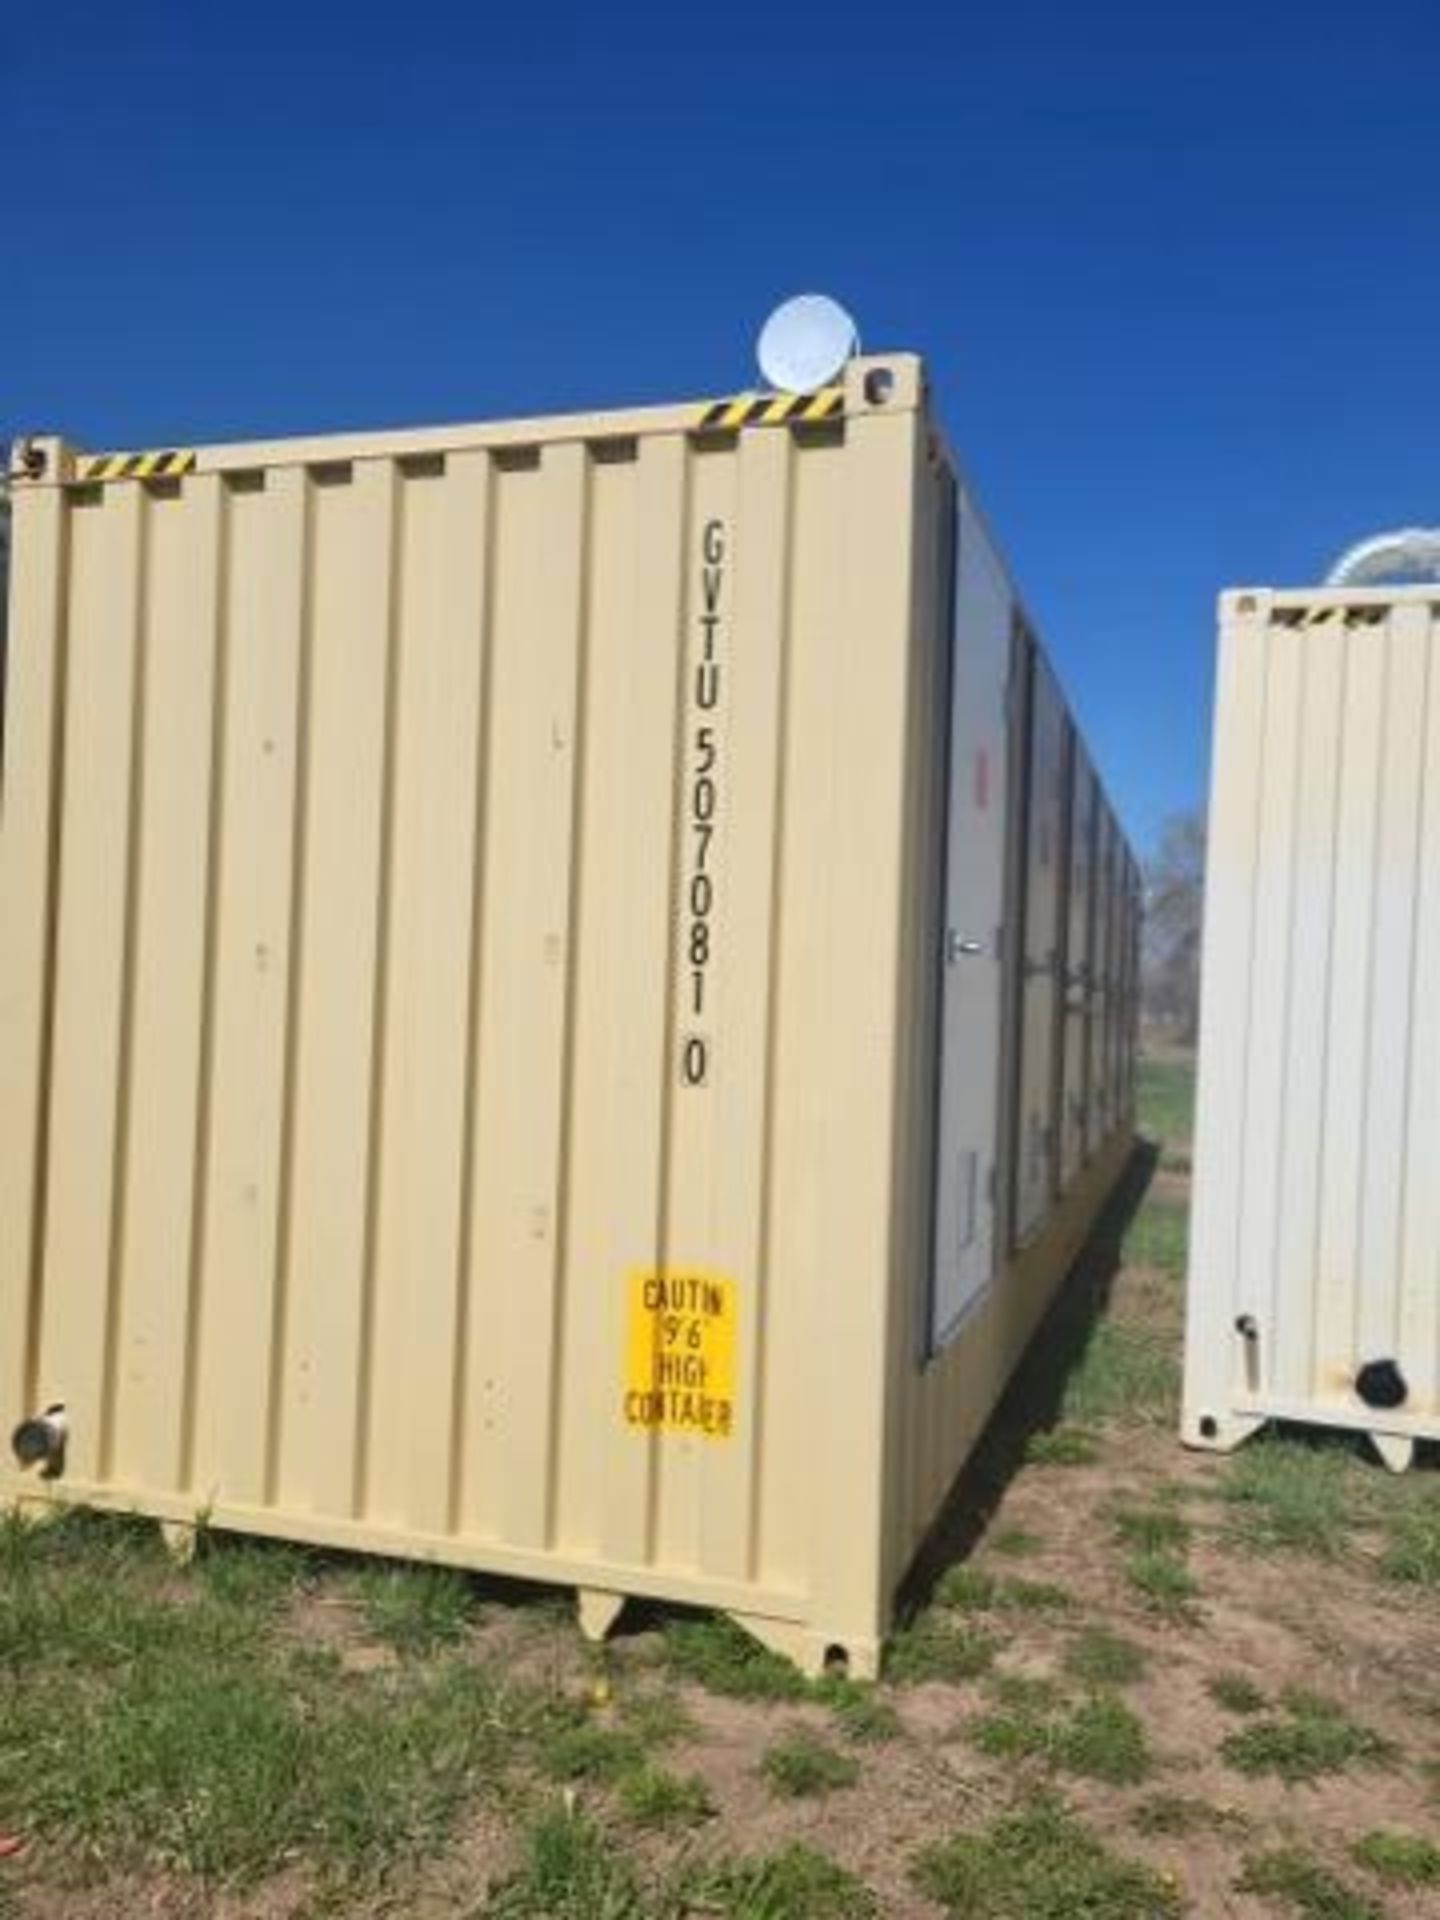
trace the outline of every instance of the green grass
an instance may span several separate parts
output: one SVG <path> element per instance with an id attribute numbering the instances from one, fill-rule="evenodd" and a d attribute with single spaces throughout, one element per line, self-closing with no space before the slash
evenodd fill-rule
<path id="1" fill-rule="evenodd" d="M 1282 1713 L 1253 1720 L 1224 1739 L 1220 1752 L 1229 1765 L 1246 1775 L 1271 1775 L 1292 1785 L 1343 1772 L 1354 1763 L 1380 1764 L 1392 1756 L 1389 1742 L 1351 1719 L 1334 1703 L 1310 1694 L 1292 1690 L 1281 1696 Z"/>
<path id="2" fill-rule="evenodd" d="M 300 1858 L 318 1881 L 372 1879 L 406 1858 L 434 1851 L 477 1798 L 499 1793 L 554 1723 L 555 1708 L 539 1690 L 509 1684 L 449 1654 L 380 1671 L 344 1673 L 336 1649 L 300 1643 L 288 1629 L 285 1605 L 306 1568 L 302 1555 L 259 1548 L 210 1548 L 186 1571 L 170 1564 L 152 1529 L 75 1512 L 48 1526 L 0 1528 L 0 1801 L 9 1824 L 35 1837 L 59 1871 L 112 1875 L 164 1871 L 212 1882 L 254 1883 Z"/>
<path id="3" fill-rule="evenodd" d="M 427 1655 L 462 1638 L 472 1623 L 474 1609 L 470 1582 L 461 1574 L 448 1568 L 378 1565 L 360 1570 L 354 1585 L 356 1602 L 366 1631 L 376 1640 L 405 1655 Z"/>
<path id="4" fill-rule="evenodd" d="M 660 1920 L 663 1909 L 646 1898 L 622 1851 L 592 1821 L 564 1807 L 544 1811 L 532 1824 L 526 1836 L 523 1863 L 495 1891 L 482 1910 L 483 1920 Z"/>
<path id="5" fill-rule="evenodd" d="M 873 1686 L 844 1679 L 822 1681 L 817 1690 L 834 1714 L 838 1727 L 847 1739 L 856 1744 L 882 1744 L 900 1736 L 904 1727 L 894 1707 L 880 1695 Z"/>
<path id="6" fill-rule="evenodd" d="M 1002 1643 L 993 1632 L 962 1618 L 957 1620 L 938 1609 L 927 1610 L 893 1636 L 885 1653 L 885 1678 L 900 1686 L 939 1682 L 954 1684 L 977 1678 L 989 1670 Z"/>
<path id="7" fill-rule="evenodd" d="M 1181 1911 L 1177 1890 L 1146 1866 L 1113 1853 L 1094 1832 L 1056 1802 L 1045 1798 L 1000 1818 L 976 1833 L 963 1833 L 921 1854 L 911 1875 L 920 1891 L 963 1920 L 1162 1920 Z"/>
<path id="8" fill-rule="evenodd" d="M 1054 1614 L 1068 1612 L 1075 1606 L 1074 1598 L 1067 1590 L 1056 1583 L 1017 1579 L 1003 1583 L 997 1594 L 998 1604 L 1005 1609 L 1026 1613 Z"/>
<path id="9" fill-rule="evenodd" d="M 939 1605 L 956 1611 L 977 1612 L 1008 1610 L 1019 1612 L 1059 1612 L 1068 1610 L 1074 1603 L 1071 1595 L 1056 1583 L 1021 1579 L 1001 1580 L 969 1563 L 950 1568 L 938 1584 L 935 1597 Z"/>
<path id="10" fill-rule="evenodd" d="M 555 1781 L 572 1783 L 586 1781 L 609 1785 L 641 1767 L 645 1757 L 644 1745 L 634 1733 L 581 1720 L 574 1724 L 557 1726 L 541 1738 L 536 1757 L 540 1768 Z"/>
<path id="11" fill-rule="evenodd" d="M 637 1826 L 653 1830 L 666 1830 L 694 1825 L 714 1815 L 715 1808 L 706 1784 L 699 1776 L 677 1774 L 655 1764 L 646 1764 L 622 1779 L 619 1788 L 619 1802 L 624 1815 Z"/>
<path id="12" fill-rule="evenodd" d="M 1028 1440 L 1025 1451 L 1026 1463 L 1039 1466 L 1077 1467 L 1095 1464 L 1100 1459 L 1100 1447 L 1097 1437 L 1082 1427 L 1062 1425 L 1051 1430 L 1034 1434 Z"/>
<path id="13" fill-rule="evenodd" d="M 1363 1896 L 1351 1890 L 1325 1866 L 1299 1848 L 1279 1849 L 1246 1859 L 1241 1877 L 1236 1882 L 1237 1891 L 1253 1893 L 1270 1900 L 1281 1900 L 1305 1920 L 1384 1920 L 1380 1909 Z"/>
<path id="14" fill-rule="evenodd" d="M 1066 1711 L 1057 1714 L 1026 1706 L 980 1716 L 970 1727 L 970 1736 L 979 1751 L 991 1758 L 1005 1760 L 1035 1758 L 1065 1772 L 1118 1785 L 1134 1785 L 1146 1777 L 1150 1769 L 1150 1758 L 1141 1722 L 1122 1702 L 1108 1695 L 1097 1695 Z"/>
<path id="15" fill-rule="evenodd" d="M 1269 1704 L 1265 1695 L 1246 1675 L 1227 1672 L 1211 1676 L 1206 1684 L 1208 1694 L 1224 1711 L 1241 1716 L 1251 1716 L 1263 1712 Z"/>
<path id="16" fill-rule="evenodd" d="M 684 1860 L 673 1872 L 642 1879 L 626 1840 L 610 1836 L 597 1822 L 564 1806 L 547 1809 L 529 1825 L 521 1862 L 477 1913 L 474 1920 L 688 1920 L 703 1915 L 718 1920 L 878 1920 L 879 1908 L 872 1893 L 855 1876 L 810 1847 L 792 1844 L 766 1856 L 712 1860 L 701 1866 Z"/>
<path id="17" fill-rule="evenodd" d="M 1395 1515 L 1387 1527 L 1388 1537 L 1380 1559 L 1380 1571 L 1388 1579 L 1398 1583 L 1433 1589 L 1440 1588 L 1440 1506 L 1428 1491 L 1423 1503 Z"/>
<path id="18" fill-rule="evenodd" d="M 983 1684 L 987 1696 L 999 1706 L 1024 1713 L 1043 1713 L 1058 1709 L 1066 1700 L 1065 1690 L 1056 1680 L 1046 1675 L 996 1671 L 986 1676 Z"/>
<path id="19" fill-rule="evenodd" d="M 1172 1622 L 1186 1623 L 1196 1618 L 1195 1601 L 1199 1591 L 1198 1584 L 1182 1560 L 1169 1552 L 1140 1551 L 1130 1555 L 1125 1564 L 1126 1579 L 1147 1609 Z"/>
<path id="20" fill-rule="evenodd" d="M 433 1851 L 477 1792 L 502 1785 L 518 1745 L 531 1734 L 539 1709 L 525 1695 L 508 1695 L 475 1669 L 446 1665 L 405 1676 L 357 1675 L 337 1687 L 332 1671 L 271 1651 L 267 1659 L 226 1631 L 213 1636 L 159 1603 L 154 1606 L 166 1643 L 123 1655 L 102 1677 L 90 1661 L 41 1683 L 19 1674 L 0 1687 L 0 1796 L 22 1827 L 52 1839 L 81 1867 L 121 1870 L 172 1869 L 212 1880 L 257 1881 L 301 1853 L 318 1870 L 345 1878 L 380 1871 L 402 1857 Z"/>
<path id="21" fill-rule="evenodd" d="M 666 1689 L 647 1688 L 632 1692 L 621 1692 L 616 1701 L 617 1712 L 626 1727 L 647 1749 L 663 1747 L 696 1734 L 696 1722 L 682 1699 Z"/>
<path id="22" fill-rule="evenodd" d="M 854 1875 L 816 1850 L 803 1844 L 791 1844 L 767 1856 L 711 1864 L 684 1883 L 687 1901 L 680 1910 L 685 1915 L 720 1916 L 720 1920 L 877 1920 L 881 1910 L 872 1892 Z"/>
<path id="23" fill-rule="evenodd" d="M 192 1574 L 206 1593 L 223 1603 L 271 1614 L 288 1605 L 311 1580 L 314 1569 L 314 1557 L 289 1543 L 255 1540 L 201 1530 Z"/>
<path id="24" fill-rule="evenodd" d="M 1168 1059 L 1142 1058 L 1137 1062 L 1136 1085 L 1138 1126 L 1143 1134 L 1160 1145 L 1185 1146 L 1193 1136 L 1195 1088 L 1195 1066 L 1192 1059 Z"/>
<path id="25" fill-rule="evenodd" d="M 1352 1845 L 1351 1853 L 1354 1860 L 1392 1886 L 1407 1889 L 1440 1887 L 1440 1847 L 1427 1838 L 1404 1832 L 1373 1831 Z"/>
<path id="26" fill-rule="evenodd" d="M 1348 1452 L 1336 1446 L 1262 1437 L 1240 1451 L 1228 1464 L 1221 1490 L 1231 1509 L 1233 1532 L 1240 1543 L 1260 1551 L 1291 1550 L 1329 1559 L 1343 1550 L 1351 1523 L 1352 1488 L 1357 1471 Z"/>
<path id="27" fill-rule="evenodd" d="M 1173 1507 L 1142 1508 L 1123 1503 L 1110 1511 L 1109 1518 L 1113 1536 L 1122 1545 L 1146 1552 L 1183 1551 L 1191 1540 L 1191 1527 L 1185 1516 Z"/>
<path id="28" fill-rule="evenodd" d="M 968 1562 L 949 1568 L 937 1585 L 934 1598 L 940 1605 L 957 1610 L 970 1611 L 988 1610 L 995 1604 L 998 1584 L 995 1577 Z"/>
<path id="29" fill-rule="evenodd" d="M 1063 1666 L 1071 1677 L 1089 1686 L 1122 1686 L 1136 1683 L 1145 1675 L 1147 1660 L 1143 1650 L 1132 1642 L 1103 1627 L 1091 1627 L 1083 1630 L 1068 1644 L 1062 1657 Z"/>
<path id="30" fill-rule="evenodd" d="M 721 1614 L 668 1622 L 664 1634 L 664 1659 L 671 1673 L 717 1694 L 739 1699 L 783 1701 L 805 1699 L 811 1688 L 792 1663 L 762 1647 L 738 1625 Z"/>
<path id="31" fill-rule="evenodd" d="M 1168 1330 L 1112 1316 L 1100 1319 L 1092 1329 L 1080 1361 L 1067 1382 L 1063 1406 L 1066 1417 L 1084 1425 L 1106 1420 L 1140 1423 L 1171 1422 L 1178 1414 L 1180 1388 L 1180 1363 L 1175 1339 Z"/>
<path id="32" fill-rule="evenodd" d="M 1008 1526 L 999 1529 L 987 1536 L 986 1545 L 991 1553 L 1007 1558 L 1028 1558 L 1043 1550 L 1045 1543 L 1041 1537 L 1023 1528 L 1016 1526 Z"/>
<path id="33" fill-rule="evenodd" d="M 1052 1751 L 1055 1761 L 1064 1771 L 1116 1785 L 1132 1785 L 1144 1779 L 1150 1771 L 1150 1758 L 1142 1724 L 1129 1708 L 1111 1696 L 1099 1695 L 1082 1703 L 1061 1725 Z"/>
<path id="34" fill-rule="evenodd" d="M 819 1797 L 855 1785 L 859 1778 L 859 1764 L 853 1757 L 834 1748 L 808 1729 L 797 1728 L 769 1747 L 760 1764 L 760 1772 L 777 1798 Z"/>
<path id="35" fill-rule="evenodd" d="M 1335 1439 L 1306 1440 L 1262 1437 L 1237 1453 L 1227 1465 L 1220 1484 L 1229 1519 L 1230 1542 L 1256 1552 L 1294 1552 L 1329 1561 L 1352 1553 L 1358 1535 L 1379 1536 L 1378 1553 L 1367 1562 L 1388 1582 L 1431 1590 L 1440 1589 L 1440 1501 L 1429 1475 L 1421 1472 L 1395 1477 L 1358 1458 L 1351 1444 Z"/>
<path id="36" fill-rule="evenodd" d="M 1184 1276 L 1188 1258 L 1188 1208 L 1181 1204 L 1154 1198 L 1145 1201 L 1135 1214 L 1125 1234 L 1122 1246 L 1122 1259 L 1126 1265 L 1152 1268 L 1175 1277 Z"/>

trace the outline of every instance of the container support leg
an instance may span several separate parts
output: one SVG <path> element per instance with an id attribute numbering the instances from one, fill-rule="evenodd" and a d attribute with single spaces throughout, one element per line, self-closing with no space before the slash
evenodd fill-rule
<path id="1" fill-rule="evenodd" d="M 584 1638 L 592 1642 L 602 1642 L 608 1637 L 617 1622 L 625 1604 L 625 1595 L 609 1590 L 581 1586 L 577 1591 L 577 1614 L 579 1627 Z"/>

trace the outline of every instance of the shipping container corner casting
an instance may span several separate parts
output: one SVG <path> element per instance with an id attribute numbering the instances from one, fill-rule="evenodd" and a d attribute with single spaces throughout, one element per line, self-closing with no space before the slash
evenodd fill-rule
<path id="1" fill-rule="evenodd" d="M 1417 1441 L 1440 1438 L 1440 999 L 1432 989 L 1440 974 L 1440 585 L 1238 591 L 1223 596 L 1207 868 L 1202 1012 L 1183 1429 L 1190 1444 L 1227 1450 L 1270 1421 L 1310 1423 L 1368 1434 L 1388 1466 L 1408 1467 Z M 1396 556 L 1393 535 L 1355 549 L 1348 566 Z"/>
<path id="2" fill-rule="evenodd" d="M 837 1653 L 872 1674 L 901 1576 L 1130 1151 L 1137 873 L 1047 665 L 929 415 L 918 361 L 883 355 L 818 393 L 429 431 L 105 454 L 39 438 L 17 448 L 0 876 L 0 1417 L 22 1456 L 0 1465 L 0 1498 L 34 1495 L 575 1585 L 592 1633 L 632 1594 L 723 1608 L 812 1671 Z"/>

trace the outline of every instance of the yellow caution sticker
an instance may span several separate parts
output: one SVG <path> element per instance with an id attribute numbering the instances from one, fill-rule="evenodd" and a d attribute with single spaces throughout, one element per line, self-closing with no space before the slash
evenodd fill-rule
<path id="1" fill-rule="evenodd" d="M 671 1268 L 633 1270 L 628 1279 L 626 1367 L 622 1411 L 626 1424 L 640 1430 L 691 1433 L 715 1440 L 732 1438 L 736 1422 L 734 1394 L 737 1329 L 737 1290 L 733 1280 L 705 1270 Z"/>
<path id="2" fill-rule="evenodd" d="M 838 386 L 823 388 L 808 394 L 777 393 L 744 395 L 707 404 L 695 423 L 701 432 L 734 431 L 746 426 L 815 423 L 833 418 L 843 413 L 844 389 Z"/>
<path id="3" fill-rule="evenodd" d="M 110 453 L 78 458 L 76 469 L 78 479 L 85 483 L 104 482 L 122 479 L 170 479 L 182 477 L 195 469 L 196 455 L 193 450 L 166 450 L 134 453 Z"/>

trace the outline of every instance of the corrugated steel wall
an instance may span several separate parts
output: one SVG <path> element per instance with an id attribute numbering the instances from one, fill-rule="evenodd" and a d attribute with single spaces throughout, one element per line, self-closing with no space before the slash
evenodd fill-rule
<path id="1" fill-rule="evenodd" d="M 0 882 L 0 966 L 13 1045 L 2 1104 L 4 1417 L 63 1399 L 72 1420 L 65 1489 L 233 1522 L 805 1617 L 820 1565 L 833 1627 L 875 1630 L 875 1541 L 853 1523 L 856 1488 L 877 1490 L 891 1164 L 899 868 L 917 467 L 918 376 L 903 367 L 887 403 L 836 426 L 703 437 L 675 428 L 382 456 L 206 455 L 183 481 L 29 488 L 20 505 L 19 652 Z M 631 1396 L 636 1287 L 659 1272 L 724 1277 L 735 1289 L 708 1362 L 727 1393 L 695 1396 L 661 1433 Z M 812 1467 L 820 1434 L 848 1489 L 817 1500 Z"/>
<path id="2" fill-rule="evenodd" d="M 1440 1098 L 1434 982 L 1440 978 L 1440 610 L 1432 589 L 1388 592 L 1240 593 L 1224 597 L 1210 825 L 1185 1430 L 1193 1442 L 1228 1446 L 1268 1415 L 1361 1427 L 1394 1436 L 1397 1465 L 1415 1434 L 1440 1434 Z M 1364 1405 L 1355 1388 L 1360 1367 L 1383 1358 L 1397 1361 L 1410 1391 L 1404 1405 L 1387 1411 Z"/>

